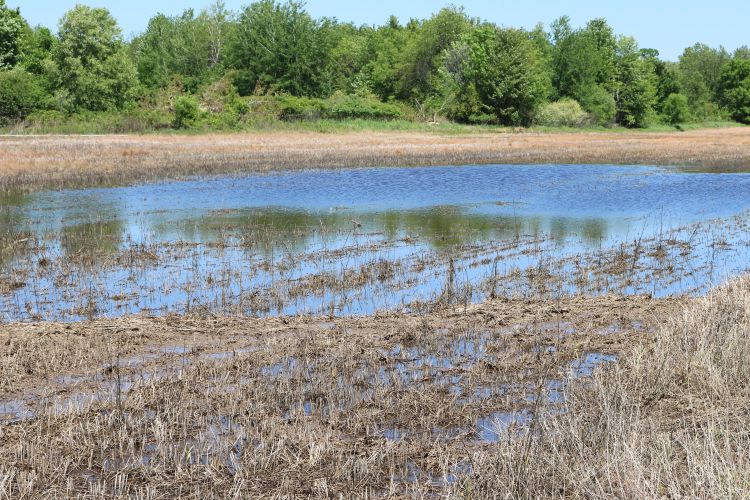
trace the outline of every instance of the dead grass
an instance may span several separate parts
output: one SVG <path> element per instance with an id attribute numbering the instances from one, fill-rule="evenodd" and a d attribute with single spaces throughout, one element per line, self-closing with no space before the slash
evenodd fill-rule
<path id="1" fill-rule="evenodd" d="M 456 495 L 469 490 L 476 497 L 492 496 L 500 492 L 519 498 L 557 497 L 580 498 L 746 498 L 750 492 L 750 383 L 750 366 L 746 361 L 750 355 L 750 277 L 743 277 L 714 291 L 665 319 L 650 342 L 642 343 L 618 363 L 596 373 L 592 379 L 574 381 L 568 388 L 566 412 L 545 412 L 519 439 L 503 441 L 472 456 L 471 465 L 472 473 L 451 486 Z"/>
<path id="2" fill-rule="evenodd" d="M 750 128 L 730 128 L 661 133 L 651 132 L 636 133 L 488 133 L 449 136 L 436 134 L 408 132 L 373 132 L 329 134 L 308 132 L 289 132 L 184 136 L 167 135 L 125 136 L 11 136 L 0 138 L 0 187 L 30 189 L 53 187 L 125 184 L 141 181 L 192 175 L 266 171 L 283 169 L 382 166 L 450 165 L 496 163 L 664 164 L 704 167 L 745 168 L 750 167 Z"/>
<path id="3" fill-rule="evenodd" d="M 560 385 L 539 386 L 541 382 L 564 380 L 569 372 L 594 368 L 587 355 L 626 352 L 646 338 L 657 317 L 675 308 L 679 302 L 638 297 L 578 298 L 551 303 L 530 301 L 495 301 L 456 311 L 449 309 L 423 314 L 336 319 L 294 318 L 264 319 L 171 317 L 159 319 L 138 317 L 73 324 L 4 325 L 0 330 L 0 400 L 5 412 L 0 428 L 0 495 L 7 497 L 157 498 L 359 496 L 417 496 L 445 494 L 451 482 L 468 475 L 467 460 L 499 439 L 515 437 L 528 416 L 537 411 L 540 396 L 557 408 Z"/>

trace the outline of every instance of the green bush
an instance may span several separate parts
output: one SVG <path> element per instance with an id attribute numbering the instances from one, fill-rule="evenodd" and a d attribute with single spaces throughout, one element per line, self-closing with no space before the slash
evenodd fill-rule
<path id="1" fill-rule="evenodd" d="M 662 113 L 666 122 L 672 125 L 683 123 L 689 120 L 689 105 L 687 97 L 681 94 L 671 93 L 665 100 L 662 106 Z"/>
<path id="2" fill-rule="evenodd" d="M 325 117 L 335 119 L 360 119 L 383 120 L 393 120 L 403 118 L 403 112 L 398 106 L 382 102 L 373 96 L 367 96 L 349 95 L 338 92 L 325 101 L 326 106 Z"/>
<path id="3" fill-rule="evenodd" d="M 582 92 L 580 99 L 580 103 L 587 112 L 591 114 L 597 125 L 604 126 L 610 126 L 614 123 L 616 112 L 616 104 L 613 96 L 605 89 L 597 85 L 589 88 Z"/>
<path id="4" fill-rule="evenodd" d="M 539 125 L 553 127 L 579 127 L 585 125 L 588 119 L 588 115 L 577 101 L 569 98 L 564 98 L 556 102 L 549 103 L 541 107 L 536 116 L 535 122 Z"/>
<path id="5" fill-rule="evenodd" d="M 0 71 L 0 121 L 17 121 L 25 118 L 34 111 L 48 107 L 48 98 L 37 76 L 20 69 L 14 69 L 9 71 Z"/>
<path id="6" fill-rule="evenodd" d="M 299 97 L 288 95 L 281 95 L 276 98 L 278 105 L 278 117 L 283 120 L 317 119 L 324 115 L 326 108 L 325 102 L 321 99 L 304 97 Z"/>
<path id="7" fill-rule="evenodd" d="M 175 115 L 173 124 L 175 128 L 187 128 L 194 124 L 200 115 L 200 110 L 198 102 L 194 96 L 186 95 L 176 99 L 174 106 Z"/>

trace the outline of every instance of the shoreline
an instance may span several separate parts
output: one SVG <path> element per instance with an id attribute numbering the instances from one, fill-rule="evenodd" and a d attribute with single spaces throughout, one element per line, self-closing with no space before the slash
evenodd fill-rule
<path id="1" fill-rule="evenodd" d="M 15 136 L 0 136 L 0 189 L 27 191 L 50 189 L 112 186 L 204 175 L 231 175 L 301 169 L 331 169 L 353 167 L 402 167 L 436 165 L 518 164 L 595 164 L 683 166 L 710 169 L 750 169 L 750 127 L 735 128 L 694 130 L 685 132 L 623 132 L 486 133 L 451 135 L 422 132 L 357 132 L 335 133 L 301 132 L 262 132 L 227 134 L 183 135 Z"/>

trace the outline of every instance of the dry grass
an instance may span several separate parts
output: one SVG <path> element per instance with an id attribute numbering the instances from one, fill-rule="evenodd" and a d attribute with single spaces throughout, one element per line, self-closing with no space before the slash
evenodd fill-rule
<path id="1" fill-rule="evenodd" d="M 0 187 L 32 189 L 69 186 L 122 184 L 140 181 L 193 175 L 303 168 L 328 168 L 365 166 L 510 163 L 660 164 L 747 168 L 750 164 L 750 128 L 730 128 L 667 133 L 642 132 L 624 133 L 487 133 L 455 136 L 412 132 L 378 132 L 327 134 L 308 132 L 290 132 L 185 136 L 164 135 L 130 136 L 29 136 L 0 138 Z"/>
<path id="2" fill-rule="evenodd" d="M 519 439 L 504 441 L 471 457 L 472 474 L 453 485 L 455 493 L 469 492 L 476 497 L 493 496 L 501 491 L 518 498 L 553 497 L 588 498 L 747 498 L 750 493 L 750 367 L 747 362 L 750 355 L 750 277 L 743 277 L 710 293 L 663 321 L 652 341 L 640 345 L 619 363 L 597 373 L 592 379 L 573 382 L 568 391 L 568 409 L 563 414 L 550 412 L 543 416 Z"/>
<path id="3" fill-rule="evenodd" d="M 646 339 L 657 318 L 674 309 L 679 302 L 638 297 L 563 298 L 556 303 L 528 301 L 495 301 L 463 309 L 411 315 L 394 314 L 330 321 L 311 318 L 246 319 L 134 318 L 71 324 L 6 325 L 0 329 L 0 399 L 7 412 L 0 426 L 0 497 L 166 498 L 330 496 L 430 496 L 446 494 L 451 482 L 469 477 L 472 456 L 493 449 L 495 439 L 515 439 L 528 416 L 539 410 L 539 398 L 558 408 L 560 385 L 570 371 L 586 370 L 587 355 L 625 352 Z"/>

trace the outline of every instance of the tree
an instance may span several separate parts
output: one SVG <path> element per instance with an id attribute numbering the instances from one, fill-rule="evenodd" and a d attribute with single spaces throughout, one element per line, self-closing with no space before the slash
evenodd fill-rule
<path id="1" fill-rule="evenodd" d="M 402 54 L 408 44 L 409 39 L 414 36 L 414 32 L 401 26 L 396 18 L 392 17 L 386 25 L 374 30 L 367 32 L 366 36 L 364 58 L 361 76 L 369 88 L 373 92 L 382 100 L 387 101 L 395 98 L 398 91 L 398 84 L 400 77 L 401 62 L 403 58 Z"/>
<path id="2" fill-rule="evenodd" d="M 417 26 L 403 51 L 400 72 L 399 93 L 400 97 L 407 99 L 426 96 L 433 88 L 433 82 L 440 64 L 440 58 L 444 51 L 454 42 L 460 39 L 462 35 L 471 29 L 472 23 L 462 8 L 452 7 L 442 8 L 437 14 Z"/>
<path id="3" fill-rule="evenodd" d="M 514 29 L 501 29 L 491 25 L 484 25 L 467 34 L 462 41 L 457 43 L 446 53 L 443 74 L 453 82 L 446 87 L 457 93 L 452 113 L 454 117 L 464 121 L 473 121 L 489 114 L 499 123 L 510 125 L 529 125 L 536 110 L 545 97 L 544 75 L 539 65 L 541 58 L 526 32 Z"/>
<path id="4" fill-rule="evenodd" d="M 615 86 L 615 99 L 617 110 L 617 122 L 627 127 L 642 127 L 646 125 L 649 117 L 653 112 L 656 99 L 655 77 L 652 66 L 643 56 L 634 39 L 630 37 L 621 37 L 618 42 L 616 56 L 617 78 Z"/>
<path id="5" fill-rule="evenodd" d="M 55 36 L 48 28 L 39 26 L 34 28 L 28 28 L 24 33 L 21 39 L 21 56 L 20 65 L 31 73 L 39 75 L 44 74 L 46 65 L 50 58 L 57 40 Z"/>
<path id="6" fill-rule="evenodd" d="M 151 19 L 145 32 L 134 40 L 139 80 L 148 87 L 164 87 L 172 81 L 175 76 L 180 76 L 188 89 L 194 91 L 201 85 L 220 76 L 224 68 L 228 47 L 233 31 L 233 16 L 225 7 L 223 2 L 218 1 L 197 16 L 192 9 L 187 9 L 180 16 L 168 17 L 160 13 Z"/>
<path id="7" fill-rule="evenodd" d="M 7 7 L 5 0 L 0 0 L 0 70 L 12 68 L 18 63 L 20 55 L 20 40 L 22 34 L 28 27 L 25 21 L 22 17 L 18 8 L 14 9 Z"/>
<path id="8" fill-rule="evenodd" d="M 271 0 L 261 0 L 246 7 L 240 14 L 236 39 L 231 49 L 232 65 L 238 70 L 237 85 L 241 93 L 246 95 L 252 93 L 258 86 L 302 96 L 322 96 L 324 87 L 321 68 L 325 67 L 330 49 L 329 40 L 323 36 L 319 23 L 303 10 L 303 3 L 291 1 L 281 4 Z"/>
<path id="9" fill-rule="evenodd" d="M 554 45 L 552 56 L 553 82 L 557 97 L 570 97 L 583 102 L 585 96 L 593 92 L 593 88 L 597 86 L 612 92 L 616 78 L 616 40 L 612 30 L 604 19 L 595 19 L 589 22 L 585 29 L 573 30 L 568 17 L 562 17 L 552 24 L 552 38 Z"/>
<path id="10" fill-rule="evenodd" d="M 729 112 L 733 120 L 750 125 L 750 59 L 740 58 L 735 58 L 724 66 L 720 79 L 720 102 Z"/>
<path id="11" fill-rule="evenodd" d="M 56 66 L 53 70 L 60 90 L 59 99 L 64 106 L 71 110 L 83 110 L 100 111 L 123 108 L 125 104 L 133 99 L 137 80 L 135 67 L 126 51 L 120 30 L 116 22 L 106 9 L 77 5 L 63 16 L 60 22 L 59 35 L 59 42 L 54 49 L 53 56 Z"/>
<path id="12" fill-rule="evenodd" d="M 723 65 L 729 60 L 729 56 L 724 48 L 715 49 L 703 44 L 698 43 L 686 49 L 680 57 L 679 64 L 679 81 L 681 92 L 687 97 L 693 112 L 698 118 L 703 119 L 711 118 L 711 104 L 718 101 L 720 79 Z"/>

